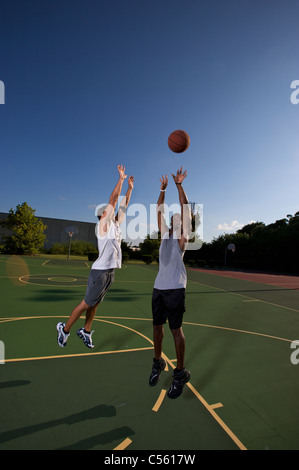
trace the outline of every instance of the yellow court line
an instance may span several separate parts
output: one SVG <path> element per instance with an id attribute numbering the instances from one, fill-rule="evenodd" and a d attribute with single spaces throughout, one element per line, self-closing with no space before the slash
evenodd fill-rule
<path id="1" fill-rule="evenodd" d="M 21 278 L 27 277 L 45 276 L 47 275 L 39 274 L 35 274 L 37 275 L 27 275 L 21 276 L 18 278 L 19 282 L 21 282 L 25 284 L 36 285 L 34 286 L 53 287 L 66 287 L 63 283 L 64 281 L 61 283 L 56 284 L 50 283 L 52 284 L 43 283 L 45 284 L 40 284 L 36 282 L 33 282 L 27 281 Z M 84 280 L 84 284 L 79 284 L 71 285 L 68 283 L 67 282 L 67 287 L 73 287 L 77 288 L 78 287 L 86 287 L 87 277 L 86 278 L 86 283 Z M 37 277 L 37 280 L 49 280 L 49 278 L 44 278 L 46 277 L 39 278 Z M 78 282 L 83 282 L 83 280 L 81 280 Z M 59 276 L 60 278 L 63 276 Z"/>
<path id="2" fill-rule="evenodd" d="M 137 334 L 145 339 L 153 345 L 154 345 L 153 341 L 151 340 L 147 337 L 141 333 L 136 330 L 133 329 L 124 325 L 123 325 L 113 322 L 105 320 L 99 319 L 95 317 L 94 320 L 110 324 L 118 326 L 129 330 Z"/>
<path id="3" fill-rule="evenodd" d="M 293 340 L 278 337 L 265 334 L 243 330 L 225 327 L 217 326 L 213 325 L 201 324 L 187 322 L 182 323 L 185 325 L 197 326 L 211 328 L 236 332 L 241 333 L 259 336 L 288 342 L 293 342 Z"/>
<path id="4" fill-rule="evenodd" d="M 212 405 L 210 405 L 212 409 L 215 409 L 223 407 L 223 404 L 221 403 L 216 403 Z"/>
<path id="5" fill-rule="evenodd" d="M 162 389 L 158 398 L 154 406 L 153 405 L 152 411 L 157 412 L 159 409 L 165 397 L 167 391 L 164 389 Z"/>
<path id="6" fill-rule="evenodd" d="M 235 443 L 241 450 L 246 450 L 246 448 L 230 429 L 215 412 L 212 408 L 206 401 L 193 386 L 190 382 L 186 384 L 194 394 L 201 402 L 205 408 L 209 411 L 212 416 Z M 153 341 L 141 333 L 135 330 L 124 325 L 109 321 L 100 319 L 95 317 L 95 320 L 100 321 L 118 326 L 129 330 L 137 334 L 145 339 L 153 345 Z M 163 356 L 170 366 L 174 369 L 176 368 L 163 352 Z M 57 318 L 57 316 L 40 316 L 39 318 Z M 55 356 L 58 358 L 62 358 L 67 356 L 62 355 L 60 356 Z M 88 356 L 93 353 L 88 353 L 90 354 L 82 354 L 82 356 Z M 6 362 L 12 362 L 17 360 L 6 360 Z M 36 360 L 39 358 L 32 358 L 32 360 Z M 38 317 L 29 317 L 32 318 L 36 318 Z M 94 353 L 95 354 L 102 354 L 100 353 Z M 44 357 L 39 359 L 45 359 Z M 129 350 L 125 350 L 126 352 Z M 25 317 L 22 318 L 25 319 Z"/>
<path id="7" fill-rule="evenodd" d="M 224 292 L 230 293 L 230 294 L 239 296 L 247 298 L 252 300 L 256 300 L 256 299 L 247 295 L 242 294 L 228 290 L 227 290 L 201 283 L 197 281 L 192 280 L 188 280 L 188 282 L 194 283 L 210 288 Z M 299 310 L 297 309 L 274 303 L 260 299 L 258 299 L 259 301 L 267 304 L 272 305 L 276 307 L 283 308 L 289 310 L 294 311 L 299 313 Z"/>
<path id="8" fill-rule="evenodd" d="M 217 414 L 214 410 L 198 392 L 191 384 L 190 382 L 186 384 L 190 389 L 196 396 L 207 409 L 215 419 L 218 423 L 226 432 L 241 450 L 247 450 L 247 449 L 243 444 L 230 429 Z"/>
<path id="9" fill-rule="evenodd" d="M 39 360 L 52 359 L 56 359 L 69 358 L 87 356 L 93 356 L 111 354 L 121 353 L 128 352 L 132 352 L 148 350 L 154 349 L 152 347 L 148 347 L 146 348 L 139 348 L 122 350 L 106 351 L 91 353 L 82 353 L 65 355 L 47 356 L 38 357 L 24 358 L 6 359 L 5 362 L 22 362 Z"/>
<path id="10" fill-rule="evenodd" d="M 247 449 L 243 444 L 237 437 L 223 421 L 215 412 L 212 407 L 207 402 L 199 393 L 189 381 L 186 385 L 190 389 L 203 405 L 210 413 L 218 423 L 229 436 L 241 450 L 247 450 Z M 175 366 L 169 361 L 170 366 L 175 370 Z"/>
<path id="11" fill-rule="evenodd" d="M 123 450 L 127 447 L 132 443 L 132 440 L 130 438 L 126 438 L 123 442 L 113 449 L 114 450 Z"/>
<path id="12" fill-rule="evenodd" d="M 261 333 L 243 330 L 225 327 L 214 325 L 195 323 L 189 322 L 183 322 L 183 325 L 197 326 L 202 327 L 218 329 L 222 330 L 235 332 L 259 336 L 268 338 L 292 343 L 295 340 L 283 338 Z M 137 331 L 124 325 L 105 320 L 103 320 L 107 318 L 112 319 L 126 320 L 147 321 L 152 322 L 152 319 L 141 318 L 133 317 L 118 317 L 105 316 L 101 317 L 95 317 L 94 320 L 113 324 L 129 330 L 139 335 L 144 338 L 148 341 L 153 345 L 154 343 L 149 338 Z M 6 317 L 0 318 L 0 323 L 22 320 L 38 319 L 69 318 L 68 316 L 62 315 L 49 316 L 43 315 L 45 316 L 16 317 Z M 171 360 L 163 355 L 164 359 L 174 363 L 177 359 Z"/>

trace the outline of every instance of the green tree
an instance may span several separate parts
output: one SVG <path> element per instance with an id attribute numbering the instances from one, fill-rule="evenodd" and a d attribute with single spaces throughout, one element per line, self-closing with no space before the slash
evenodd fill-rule
<path id="1" fill-rule="evenodd" d="M 46 238 L 44 232 L 47 226 L 35 217 L 35 210 L 30 207 L 26 202 L 21 203 L 23 204 L 17 205 L 16 210 L 10 209 L 8 217 L 3 223 L 4 227 L 5 227 L 13 232 L 11 236 L 6 236 L 4 239 L 5 252 L 16 254 L 37 254 L 42 247 Z"/>
<path id="2" fill-rule="evenodd" d="M 146 263 L 150 263 L 154 260 L 158 260 L 159 256 L 159 249 L 161 241 L 161 236 L 159 231 L 158 235 L 157 232 L 153 232 L 153 234 L 152 235 L 148 234 L 144 240 L 144 242 L 140 243 L 139 246 L 141 250 L 141 257 Z"/>

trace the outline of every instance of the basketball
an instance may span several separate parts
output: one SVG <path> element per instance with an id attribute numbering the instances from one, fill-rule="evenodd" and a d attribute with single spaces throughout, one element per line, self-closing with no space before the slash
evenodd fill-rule
<path id="1" fill-rule="evenodd" d="M 176 130 L 169 135 L 168 140 L 168 145 L 170 149 L 171 150 L 176 153 L 181 153 L 185 151 L 189 147 L 190 141 L 189 135 L 184 131 L 182 130 Z"/>

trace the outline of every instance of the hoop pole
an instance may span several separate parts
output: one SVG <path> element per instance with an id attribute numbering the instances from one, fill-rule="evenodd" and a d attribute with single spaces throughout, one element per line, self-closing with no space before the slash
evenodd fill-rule
<path id="1" fill-rule="evenodd" d="M 68 254 L 67 261 L 69 261 L 70 252 L 71 248 L 71 242 L 73 234 L 73 232 L 69 232 L 69 245 Z"/>

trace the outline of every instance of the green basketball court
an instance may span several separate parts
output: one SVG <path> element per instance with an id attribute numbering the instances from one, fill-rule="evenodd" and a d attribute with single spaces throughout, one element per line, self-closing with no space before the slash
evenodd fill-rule
<path id="1" fill-rule="evenodd" d="M 291 343 L 298 338 L 299 290 L 294 277 L 292 288 L 254 279 L 246 280 L 213 272 L 188 269 L 186 308 L 183 327 L 186 338 L 186 366 L 191 372 L 191 379 L 180 398 L 172 401 L 165 396 L 172 380 L 172 370 L 176 365 L 172 335 L 166 325 L 163 346 L 167 367 L 156 387 L 148 387 L 153 354 L 151 311 L 151 295 L 157 267 L 143 264 L 128 264 L 116 272 L 116 280 L 97 312 L 93 326 L 95 349 L 86 348 L 73 329 L 66 348 L 62 349 L 57 346 L 56 323 L 67 319 L 74 306 L 83 298 L 91 263 L 87 261 L 0 256 L 0 282 L 2 295 L 0 323 L 0 339 L 5 345 L 5 364 L 0 364 L 0 449 L 55 449 L 134 450 L 299 449 L 297 394 L 299 390 L 298 366 L 291 363 Z"/>

